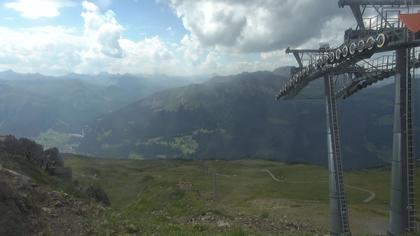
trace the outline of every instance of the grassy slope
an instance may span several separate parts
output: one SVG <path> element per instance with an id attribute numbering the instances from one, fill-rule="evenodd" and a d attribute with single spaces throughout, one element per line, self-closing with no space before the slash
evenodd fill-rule
<path id="1" fill-rule="evenodd" d="M 320 232 L 328 232 L 328 199 L 327 172 L 322 167 L 299 165 L 286 165 L 278 162 L 246 160 L 240 161 L 182 161 L 150 160 L 146 161 L 126 160 L 107 160 L 75 157 L 66 160 L 66 165 L 73 168 L 75 178 L 82 183 L 93 183 L 103 187 L 111 199 L 112 207 L 105 216 L 101 229 L 103 234 L 142 233 L 151 234 L 155 233 L 191 235 L 202 234 L 209 235 L 224 233 L 230 235 L 248 233 L 260 235 L 269 234 L 273 232 L 263 227 L 249 227 L 242 224 L 234 224 L 228 229 L 209 224 L 198 226 L 188 224 L 189 220 L 210 211 L 224 219 L 236 219 L 245 216 L 267 219 L 277 223 L 279 219 L 308 224 Z M 378 233 L 385 232 L 387 225 L 387 217 L 389 190 L 389 169 L 375 169 L 371 170 L 349 172 L 344 176 L 347 184 L 376 192 L 376 198 L 369 203 L 362 203 L 370 194 L 353 188 L 347 188 L 350 207 L 352 232 L 356 234 Z M 218 201 L 213 200 L 214 182 L 213 171 L 218 171 L 217 181 Z M 269 169 L 281 182 L 273 181 L 265 169 Z"/>

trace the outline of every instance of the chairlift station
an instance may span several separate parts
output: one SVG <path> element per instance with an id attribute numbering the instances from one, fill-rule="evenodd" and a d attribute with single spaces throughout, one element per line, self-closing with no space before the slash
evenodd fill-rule
<path id="1" fill-rule="evenodd" d="M 323 79 L 325 87 L 327 131 L 327 141 L 329 180 L 329 195 L 331 235 L 350 235 L 348 209 L 345 192 L 339 127 L 336 99 L 345 99 L 379 81 L 394 76 L 395 80 L 395 91 L 392 164 L 391 173 L 391 186 L 388 234 L 397 236 L 406 233 L 417 232 L 415 200 L 415 168 L 416 170 L 414 120 L 415 96 L 415 69 L 420 67 L 420 55 L 417 49 L 420 45 L 420 0 L 339 0 L 337 5 L 341 8 L 349 7 L 357 23 L 356 29 L 349 29 L 344 32 L 344 40 L 342 44 L 334 48 L 324 45 L 317 49 L 287 49 L 286 54 L 293 54 L 299 67 L 291 69 L 291 77 L 284 85 L 276 99 L 292 99 L 313 80 Z"/>

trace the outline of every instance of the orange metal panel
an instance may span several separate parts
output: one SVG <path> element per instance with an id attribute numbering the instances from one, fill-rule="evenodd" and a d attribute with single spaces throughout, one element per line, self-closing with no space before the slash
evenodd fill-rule
<path id="1" fill-rule="evenodd" d="M 399 17 L 402 22 L 406 25 L 409 30 L 415 33 L 420 31 L 420 13 L 416 13 L 414 14 L 400 14 Z"/>

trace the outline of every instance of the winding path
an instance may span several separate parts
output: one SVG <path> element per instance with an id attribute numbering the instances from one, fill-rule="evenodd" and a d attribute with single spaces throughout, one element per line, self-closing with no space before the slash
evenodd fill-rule
<path id="1" fill-rule="evenodd" d="M 299 184 L 303 184 L 322 183 L 326 183 L 329 181 L 291 181 L 281 180 L 276 177 L 269 169 L 264 169 L 261 171 L 263 171 L 269 174 L 272 179 L 277 182 L 284 183 Z M 345 184 L 346 187 L 356 190 L 364 192 L 369 194 L 369 196 L 365 199 L 363 201 L 364 203 L 368 203 L 372 201 L 376 196 L 376 193 L 367 189 L 362 188 L 350 185 Z"/>
<path id="2" fill-rule="evenodd" d="M 369 196 L 363 200 L 364 203 L 368 203 L 373 200 L 376 196 L 376 193 L 367 189 L 360 188 L 355 186 L 345 184 L 346 187 L 357 190 L 364 192 L 369 194 Z"/>

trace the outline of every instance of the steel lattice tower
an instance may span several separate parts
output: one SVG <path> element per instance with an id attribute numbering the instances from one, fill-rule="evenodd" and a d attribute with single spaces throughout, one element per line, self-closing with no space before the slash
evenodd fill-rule
<path id="1" fill-rule="evenodd" d="M 416 232 L 415 191 L 414 186 L 416 162 L 415 155 L 414 110 L 414 69 L 420 67 L 420 53 L 418 59 L 415 49 L 420 46 L 420 13 L 412 13 L 420 10 L 420 0 L 339 0 L 339 7 L 349 6 L 357 22 L 357 28 L 346 30 L 343 44 L 336 48 L 323 47 L 315 50 L 297 49 L 287 49 L 285 53 L 293 53 L 300 67 L 292 70 L 292 76 L 279 93 L 278 98 L 290 99 L 297 95 L 300 91 L 312 81 L 316 79 L 324 78 L 325 87 L 327 125 L 327 140 L 330 200 L 331 234 L 335 235 L 350 234 L 346 199 L 345 199 L 341 151 L 337 118 L 336 98 L 346 98 L 371 85 L 376 82 L 395 75 L 395 94 L 393 144 L 391 183 L 390 218 L 388 231 L 389 235 L 398 235 L 408 232 Z M 384 55 L 368 60 L 377 53 L 395 52 L 391 55 Z M 364 17 L 370 9 L 377 17 Z M 307 55 L 305 64 L 302 60 Z M 409 71 L 413 68 L 413 74 Z"/>

